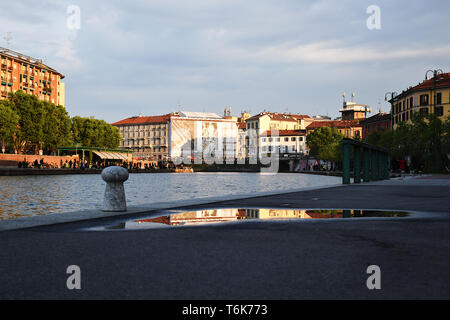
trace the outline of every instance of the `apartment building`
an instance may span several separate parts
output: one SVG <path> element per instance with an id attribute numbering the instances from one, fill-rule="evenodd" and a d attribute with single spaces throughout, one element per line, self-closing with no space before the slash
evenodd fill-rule
<path id="1" fill-rule="evenodd" d="M 13 51 L 6 48 L 0 47 L 0 99 L 6 99 L 9 93 L 13 93 L 21 89 L 26 93 L 34 95 L 40 100 L 50 102 L 56 105 L 65 106 L 65 84 L 60 80 L 64 79 L 64 75 L 52 68 L 44 64 L 41 60 L 24 55 L 24 54 Z"/>
<path id="2" fill-rule="evenodd" d="M 178 116 L 175 114 L 165 114 L 167 115 L 155 116 L 139 116 L 127 118 L 111 124 L 118 127 L 123 139 L 120 146 L 122 148 L 132 151 L 134 158 L 139 158 L 143 160 L 159 160 L 168 159 L 169 153 L 169 128 L 171 116 Z"/>
<path id="3" fill-rule="evenodd" d="M 314 122 L 314 119 L 306 115 L 284 113 L 268 112 L 265 111 L 251 117 L 246 120 L 247 128 L 247 135 L 248 139 L 247 148 L 250 156 L 258 156 L 260 159 L 263 152 L 260 137 L 266 132 L 274 130 L 278 130 L 280 132 L 283 130 L 305 130 L 308 125 Z"/>
<path id="4" fill-rule="evenodd" d="M 450 73 L 436 73 L 432 78 L 424 81 L 415 86 L 402 91 L 402 93 L 393 97 L 389 102 L 391 103 L 392 127 L 395 130 L 400 122 L 410 122 L 415 112 L 424 115 L 433 113 L 443 120 L 450 116 Z"/>

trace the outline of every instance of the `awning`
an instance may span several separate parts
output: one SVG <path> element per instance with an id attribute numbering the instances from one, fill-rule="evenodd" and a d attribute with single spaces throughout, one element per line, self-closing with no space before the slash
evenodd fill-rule
<path id="1" fill-rule="evenodd" d="M 123 153 L 113 152 L 94 151 L 92 152 L 97 155 L 102 159 L 106 159 L 123 160 L 128 160 L 128 155 Z"/>

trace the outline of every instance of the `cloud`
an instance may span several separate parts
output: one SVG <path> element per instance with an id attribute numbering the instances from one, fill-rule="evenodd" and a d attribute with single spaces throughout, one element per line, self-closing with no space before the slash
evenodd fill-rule
<path id="1" fill-rule="evenodd" d="M 265 60 L 292 63 L 292 62 L 323 63 L 343 63 L 366 62 L 374 62 L 386 60 L 394 60 L 411 59 L 427 57 L 444 57 L 450 55 L 450 45 L 445 45 L 425 48 L 405 49 L 394 49 L 386 47 L 381 48 L 379 44 L 362 46 L 346 45 L 338 41 L 332 42 L 316 42 L 298 46 L 289 44 L 283 44 L 279 46 L 270 46 L 255 54 L 255 57 L 259 57 Z"/>
<path id="2" fill-rule="evenodd" d="M 291 110 L 309 114 L 337 112 L 341 91 L 356 91 L 361 102 L 374 106 L 386 91 L 399 90 L 422 79 L 425 70 L 434 67 L 446 70 L 449 66 L 450 36 L 445 27 L 446 15 L 450 9 L 450 2 L 431 0 L 433 4 L 412 0 L 407 4 L 386 0 L 379 0 L 375 3 L 381 7 L 382 30 L 371 31 L 366 28 L 366 8 L 373 2 L 352 0 L 285 0 L 281 1 L 263 0 L 193 0 L 189 1 L 173 0 L 102 0 L 96 1 L 24 0 L 9 3 L 8 10 L 0 10 L 0 22 L 10 30 L 0 30 L 0 42 L 2 32 L 13 31 L 12 49 L 39 58 L 46 57 L 46 62 L 66 76 L 66 103 L 71 114 L 93 115 L 113 121 L 141 112 L 147 114 L 171 111 L 179 101 L 194 111 L 196 106 L 220 114 L 226 104 L 237 108 L 243 106 L 256 112 L 264 108 L 276 111 Z M 67 7 L 72 3 L 81 8 L 81 28 L 75 33 L 66 27 Z"/>

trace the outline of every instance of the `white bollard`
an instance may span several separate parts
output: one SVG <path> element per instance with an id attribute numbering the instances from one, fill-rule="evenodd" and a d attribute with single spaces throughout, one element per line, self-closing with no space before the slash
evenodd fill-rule
<path id="1" fill-rule="evenodd" d="M 102 211 L 114 211 L 114 212 L 127 210 L 125 193 L 124 189 L 123 182 L 127 180 L 129 176 L 128 170 L 122 167 L 116 166 L 112 166 L 104 169 L 101 174 L 102 179 L 107 183 L 104 196 L 104 203 Z"/>

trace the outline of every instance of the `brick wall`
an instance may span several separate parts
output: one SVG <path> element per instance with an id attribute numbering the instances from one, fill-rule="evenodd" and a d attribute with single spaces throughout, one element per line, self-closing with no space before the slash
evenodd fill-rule
<path id="1" fill-rule="evenodd" d="M 64 156 L 34 155 L 10 154 L 0 154 L 0 166 L 12 166 L 17 167 L 18 162 L 24 161 L 25 158 L 27 162 L 32 164 L 36 160 L 39 162 L 42 158 L 45 163 L 49 164 L 55 167 L 60 167 L 60 162 L 62 159 L 63 165 L 67 161 L 69 162 L 71 159 L 73 163 L 74 160 L 80 161 L 78 155 L 68 156 Z"/>

